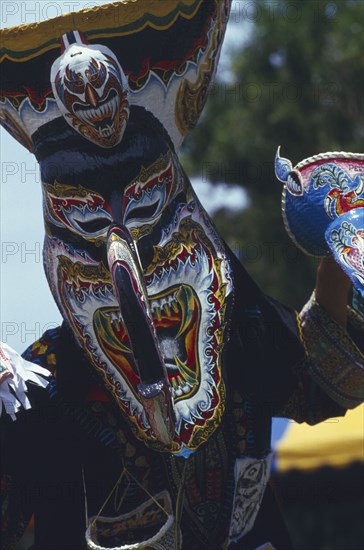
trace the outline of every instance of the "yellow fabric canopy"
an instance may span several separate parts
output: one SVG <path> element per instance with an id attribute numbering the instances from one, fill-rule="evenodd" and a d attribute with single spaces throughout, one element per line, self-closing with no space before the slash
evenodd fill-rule
<path id="1" fill-rule="evenodd" d="M 364 461 L 364 404 L 350 411 L 343 417 L 329 419 L 315 426 L 310 426 L 306 424 L 299 424 L 292 422 L 288 427 L 283 437 L 278 443 L 276 448 L 277 460 L 277 470 L 282 473 L 292 469 L 310 470 L 323 466 L 341 467 L 346 466 L 355 461 Z"/>

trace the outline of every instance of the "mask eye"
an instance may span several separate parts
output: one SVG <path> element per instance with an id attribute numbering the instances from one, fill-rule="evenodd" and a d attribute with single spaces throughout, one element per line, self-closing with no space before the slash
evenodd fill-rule
<path id="1" fill-rule="evenodd" d="M 130 221 L 139 219 L 140 220 L 145 220 L 152 219 L 156 214 L 158 210 L 160 202 L 161 201 L 157 200 L 153 204 L 144 206 L 137 207 L 137 206 L 129 210 L 128 214 L 125 217 L 125 223 Z"/>
<path id="2" fill-rule="evenodd" d="M 67 228 L 69 230 L 87 240 L 93 241 L 105 237 L 108 228 L 113 220 L 112 214 L 109 205 L 102 196 L 95 191 L 87 189 L 81 186 L 76 187 L 55 181 L 53 185 L 47 183 L 46 192 L 46 202 L 49 219 L 59 227 Z"/>
<path id="3" fill-rule="evenodd" d="M 72 92 L 80 94 L 83 93 L 84 88 L 85 84 L 82 78 L 79 77 L 77 78 L 70 80 L 65 79 L 65 84 L 68 89 Z"/>
<path id="4" fill-rule="evenodd" d="M 94 234 L 102 232 L 104 230 L 109 227 L 110 223 L 110 219 L 106 218 L 95 218 L 95 219 L 87 221 L 83 221 L 75 219 L 75 221 L 79 226 L 82 230 L 89 234 Z"/>
<path id="5" fill-rule="evenodd" d="M 92 60 L 90 67 L 85 72 L 88 81 L 96 88 L 100 88 L 105 81 L 106 77 L 106 73 L 107 73 L 105 65 L 102 63 L 98 64 L 95 60 Z"/>
<path id="6" fill-rule="evenodd" d="M 72 92 L 78 93 L 82 93 L 85 84 L 83 79 L 81 73 L 71 69 L 68 64 L 65 70 L 64 81 L 65 86 Z M 60 73 L 58 73 L 58 74 L 60 77 Z"/>

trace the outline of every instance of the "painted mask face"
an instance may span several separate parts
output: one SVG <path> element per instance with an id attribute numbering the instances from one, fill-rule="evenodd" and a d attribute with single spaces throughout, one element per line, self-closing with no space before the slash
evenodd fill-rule
<path id="1" fill-rule="evenodd" d="M 68 123 L 85 138 L 104 148 L 116 146 L 121 140 L 129 117 L 128 87 L 126 78 L 118 61 L 112 52 L 106 46 L 81 44 L 80 39 L 78 42 L 68 45 L 61 57 L 57 58 L 52 67 L 51 74 L 52 89 L 59 108 Z M 63 38 L 64 45 L 68 44 L 67 34 Z M 77 33 L 69 33 L 73 35 Z"/>
<path id="2" fill-rule="evenodd" d="M 229 265 L 223 245 L 198 201 L 173 152 L 154 133 L 153 146 L 159 153 L 144 151 L 144 158 L 134 175 L 122 176 L 126 171 L 119 167 L 115 172 L 113 181 L 91 182 L 81 179 L 79 185 L 71 185 L 62 179 L 43 184 L 47 235 L 45 247 L 45 266 L 51 288 L 64 317 L 121 408 L 131 422 L 135 434 L 153 448 L 169 452 L 187 454 L 198 448 L 219 425 L 225 404 L 225 388 L 222 376 L 222 355 L 232 290 Z M 113 247 L 113 255 L 126 264 L 129 274 L 141 269 L 149 310 L 162 360 L 175 418 L 174 430 L 171 442 L 167 445 L 158 438 L 146 406 L 139 394 L 140 374 L 127 320 L 126 307 L 118 298 L 118 284 L 108 265 L 108 236 L 113 226 L 123 227 L 132 240 L 137 253 L 134 257 L 119 243 Z M 146 345 L 141 332 L 138 349 Z M 96 161 L 87 158 L 88 167 Z M 137 143 L 139 137 L 133 137 L 130 142 Z M 124 139 L 129 142 L 129 131 Z"/>
<path id="3" fill-rule="evenodd" d="M 223 352 L 233 292 L 229 261 L 224 246 L 196 197 L 180 165 L 169 136 L 159 121 L 144 107 L 128 104 L 126 78 L 114 54 L 104 46 L 85 44 L 81 34 L 75 31 L 62 37 L 64 53 L 53 63 L 51 76 L 54 95 L 68 127 L 60 116 L 52 123 L 57 140 L 58 151 L 48 147 L 49 132 L 34 138 L 42 173 L 46 234 L 44 256 L 46 273 L 52 292 L 64 318 L 127 419 L 136 436 L 154 449 L 187 456 L 205 442 L 220 424 L 225 405 L 225 387 L 223 379 Z M 89 147 L 74 131 L 101 147 Z"/>

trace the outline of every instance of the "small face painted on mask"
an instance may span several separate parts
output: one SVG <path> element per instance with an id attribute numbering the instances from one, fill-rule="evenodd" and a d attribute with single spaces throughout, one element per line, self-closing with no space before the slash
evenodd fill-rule
<path id="1" fill-rule="evenodd" d="M 128 89 L 127 81 L 122 69 L 113 53 L 105 46 L 91 46 L 77 43 L 70 45 L 54 63 L 52 67 L 51 76 L 53 92 L 60 110 L 68 123 L 85 138 L 104 148 L 116 146 L 121 141 L 129 116 Z"/>

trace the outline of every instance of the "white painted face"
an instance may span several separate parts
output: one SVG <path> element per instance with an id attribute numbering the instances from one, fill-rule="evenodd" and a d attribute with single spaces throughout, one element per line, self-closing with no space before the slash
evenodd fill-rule
<path id="1" fill-rule="evenodd" d="M 111 50 L 101 45 L 87 45 L 76 43 L 70 45 L 54 63 L 51 70 L 51 79 L 53 92 L 59 108 L 66 121 L 85 138 L 104 148 L 116 146 L 121 140 L 129 117 L 128 86 L 126 77 L 117 59 Z"/>
<path id="2" fill-rule="evenodd" d="M 105 186 L 102 176 L 93 183 L 92 189 L 77 185 L 44 182 L 46 236 L 44 254 L 45 269 L 52 292 L 65 320 L 118 404 L 130 422 L 137 437 L 156 450 L 187 454 L 199 448 L 219 426 L 225 406 L 226 392 L 223 377 L 223 352 L 232 302 L 233 285 L 230 268 L 222 243 L 194 194 L 173 153 L 166 151 L 158 156 L 125 185 Z M 135 239 L 153 323 L 173 401 L 175 433 L 172 443 L 167 445 L 156 437 L 138 388 L 141 382 L 124 312 L 128 306 L 118 302 L 118 284 L 105 259 L 108 243 L 108 233 L 118 216 Z M 115 246 L 114 253 L 127 265 L 137 292 L 134 264 Z M 118 166 L 117 179 L 123 171 Z M 144 344 L 141 332 L 140 345 Z"/>

